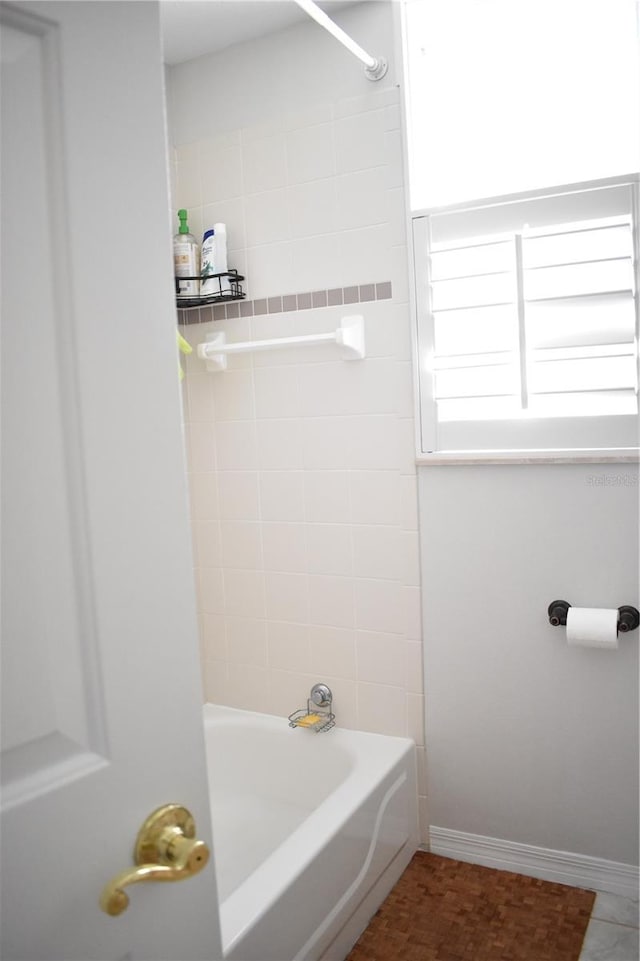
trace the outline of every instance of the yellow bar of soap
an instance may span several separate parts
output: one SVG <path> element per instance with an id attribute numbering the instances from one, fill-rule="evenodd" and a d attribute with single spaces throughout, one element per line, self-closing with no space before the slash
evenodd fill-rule
<path id="1" fill-rule="evenodd" d="M 304 716 L 296 721 L 296 725 L 304 727 L 310 727 L 314 725 L 321 720 L 321 715 L 317 714 L 309 714 Z"/>

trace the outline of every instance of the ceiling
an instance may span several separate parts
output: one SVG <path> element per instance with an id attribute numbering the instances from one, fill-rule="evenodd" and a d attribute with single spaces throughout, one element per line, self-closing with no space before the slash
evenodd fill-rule
<path id="1" fill-rule="evenodd" d="M 165 62 L 172 65 L 223 49 L 234 44 L 244 42 L 309 20 L 308 15 L 301 10 L 294 0 L 161 0 L 160 7 Z M 319 4 L 329 15 L 334 11 L 350 6 L 358 0 L 325 0 Z"/>

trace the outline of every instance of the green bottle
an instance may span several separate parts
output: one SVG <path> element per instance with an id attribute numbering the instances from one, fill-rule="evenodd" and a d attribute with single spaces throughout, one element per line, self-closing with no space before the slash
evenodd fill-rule
<path id="1" fill-rule="evenodd" d="M 177 283 L 177 293 L 178 299 L 196 297 L 200 294 L 200 282 L 198 278 L 200 272 L 199 255 L 199 247 L 195 238 L 189 231 L 187 220 L 187 209 L 179 209 L 178 214 L 180 224 L 178 233 L 174 237 L 173 241 L 174 263 L 174 270 Z M 183 278 L 197 278 L 195 279 L 181 279 Z"/>

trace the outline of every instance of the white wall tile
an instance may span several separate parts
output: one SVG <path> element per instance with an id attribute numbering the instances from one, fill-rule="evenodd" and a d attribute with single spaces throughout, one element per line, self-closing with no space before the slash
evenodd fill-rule
<path id="1" fill-rule="evenodd" d="M 304 479 L 304 491 L 306 520 L 311 523 L 348 523 L 350 519 L 349 484 L 349 471 L 305 471 L 303 475 Z"/>
<path id="2" fill-rule="evenodd" d="M 263 553 L 265 570 L 294 573 L 305 573 L 307 569 L 305 538 L 305 528 L 303 524 L 287 523 L 262 523 L 262 531 Z"/>
<path id="3" fill-rule="evenodd" d="M 296 710 L 305 709 L 310 690 L 315 681 L 312 675 L 290 671 L 271 669 L 269 673 L 270 694 L 269 701 L 269 711 L 281 717 L 286 718 Z"/>
<path id="4" fill-rule="evenodd" d="M 220 526 L 218 521 L 203 521 L 195 520 L 192 526 L 196 550 L 196 555 L 199 567 L 220 567 L 222 562 L 222 556 Z"/>
<path id="5" fill-rule="evenodd" d="M 393 685 L 404 689 L 406 684 L 407 662 L 407 643 L 401 635 L 376 632 L 356 631 L 357 680 L 372 683 Z"/>
<path id="6" fill-rule="evenodd" d="M 421 597 L 420 588 L 416 586 L 408 586 L 402 588 L 402 607 L 404 614 L 404 632 L 405 638 L 420 641 L 422 636 L 421 603 Z"/>
<path id="7" fill-rule="evenodd" d="M 405 693 L 402 688 L 378 684 L 358 683 L 357 687 L 358 703 L 358 725 L 362 730 L 398 736 L 406 736 L 407 731 Z"/>
<path id="8" fill-rule="evenodd" d="M 298 382 L 298 371 L 296 367 L 289 366 L 256 368 L 253 371 L 256 408 L 256 417 L 260 419 L 265 418 L 284 418 L 289 417 L 294 413 L 299 413 Z"/>
<path id="9" fill-rule="evenodd" d="M 266 521 L 303 521 L 305 516 L 304 501 L 304 474 L 300 471 L 265 471 L 260 473 L 260 498 L 261 520 Z"/>
<path id="10" fill-rule="evenodd" d="M 394 187 L 387 189 L 384 193 L 383 206 L 386 215 L 384 219 L 389 225 L 389 241 L 391 246 L 405 245 L 408 242 L 407 237 L 408 215 L 405 208 L 404 195 L 403 187 Z"/>
<path id="11" fill-rule="evenodd" d="M 391 279 L 396 262 L 391 260 L 391 248 L 389 244 L 389 226 L 384 223 L 379 225 L 344 231 L 339 234 L 341 273 L 341 284 L 345 286 L 353 284 L 364 284 L 374 282 L 378 278 Z"/>
<path id="12" fill-rule="evenodd" d="M 228 662 L 225 660 L 217 660 L 206 657 L 203 667 L 203 676 L 205 699 L 209 702 L 219 704 L 227 704 L 227 692 Z"/>
<path id="13" fill-rule="evenodd" d="M 395 301 L 404 303 L 408 302 L 409 296 L 409 270 L 406 245 L 393 245 L 388 248 L 389 277 L 393 286 L 393 296 Z M 391 232 L 388 226 L 387 231 Z"/>
<path id="14" fill-rule="evenodd" d="M 198 595 L 199 607 L 203 612 L 215 614 L 225 614 L 225 596 L 223 574 L 222 568 L 198 568 Z"/>
<path id="15" fill-rule="evenodd" d="M 228 666 L 227 696 L 229 706 L 242 708 L 250 711 L 266 712 L 269 708 L 269 673 L 267 668 L 255 665 L 245 664 L 240 665 L 230 662 Z"/>
<path id="16" fill-rule="evenodd" d="M 422 644 L 418 641 L 410 641 L 406 641 L 407 661 L 407 675 L 405 684 L 407 691 L 412 693 L 421 694 L 424 686 L 423 673 Z"/>
<path id="17" fill-rule="evenodd" d="M 407 703 L 407 714 L 408 736 L 413 738 L 415 742 L 418 746 L 424 746 L 424 696 L 417 694 L 409 693 L 406 695 Z"/>
<path id="18" fill-rule="evenodd" d="M 219 518 L 218 495 L 218 475 L 214 473 L 192 473 L 190 477 L 191 504 L 193 517 L 199 520 L 213 520 Z"/>
<path id="19" fill-rule="evenodd" d="M 418 533 L 411 531 L 401 531 L 399 533 L 401 548 L 401 580 L 405 586 L 411 586 L 419 588 L 420 584 L 420 558 L 419 553 L 420 547 Z"/>
<path id="20" fill-rule="evenodd" d="M 307 673 L 311 670 L 308 630 L 306 625 L 275 621 L 268 621 L 268 646 L 269 666 L 276 669 Z"/>
<path id="21" fill-rule="evenodd" d="M 287 196 L 289 207 L 291 237 L 295 239 L 303 237 L 315 236 L 319 234 L 329 234 L 336 230 L 338 225 L 336 185 L 334 178 L 329 178 L 292 186 L 287 190 Z"/>
<path id="22" fill-rule="evenodd" d="M 193 422 L 197 421 L 210 422 L 213 418 L 213 379 L 210 373 L 191 372 L 185 382 L 187 390 L 189 407 L 189 419 Z"/>
<path id="23" fill-rule="evenodd" d="M 266 603 L 267 617 L 271 620 L 304 623 L 308 621 L 309 611 L 309 595 L 306 575 L 302 574 L 273 572 L 269 571 L 265 573 L 266 593 Z"/>
<path id="24" fill-rule="evenodd" d="M 354 556 L 353 561 L 353 572 L 356 577 L 389 579 L 396 580 L 400 578 L 403 569 L 402 558 L 402 545 L 399 530 L 395 527 L 377 525 L 377 526 L 352 526 Z"/>
<path id="25" fill-rule="evenodd" d="M 428 799 L 423 796 L 418 796 L 418 803 L 419 837 L 421 843 L 428 846 L 430 841 L 429 826 Z"/>
<path id="26" fill-rule="evenodd" d="M 396 393 L 396 412 L 399 418 L 413 420 L 415 405 L 415 400 L 413 386 L 413 364 L 408 360 L 404 361 L 396 361 L 396 375 L 395 379 Z"/>
<path id="27" fill-rule="evenodd" d="M 301 416 L 310 417 L 341 415 L 351 413 L 348 409 L 349 381 L 352 371 L 344 368 L 352 368 L 353 365 L 339 361 L 335 363 L 321 364 L 308 364 L 300 378 L 299 391 L 299 412 Z"/>
<path id="28" fill-rule="evenodd" d="M 228 421 L 217 423 L 215 428 L 216 438 L 217 466 L 219 470 L 246 471 L 255 470 L 257 464 L 256 425 L 254 421 Z"/>
<path id="29" fill-rule="evenodd" d="M 308 571 L 313 574 L 326 574 L 350 577 L 353 573 L 351 530 L 347 525 L 315 524 L 307 524 L 306 529 Z"/>
<path id="30" fill-rule="evenodd" d="M 258 570 L 262 569 L 262 546 L 260 525 L 254 522 L 238 521 L 223 522 L 220 523 L 222 546 L 222 562 L 225 567 L 243 569 Z"/>
<path id="31" fill-rule="evenodd" d="M 239 197 L 243 195 L 242 160 L 242 154 L 240 145 L 233 145 L 223 146 L 217 138 L 200 141 L 200 168 L 202 199 L 204 205 Z"/>
<path id="32" fill-rule="evenodd" d="M 423 747 L 415 747 L 416 755 L 417 778 L 418 790 L 418 794 L 426 797 L 428 793 L 427 786 L 426 757 L 426 749 Z"/>
<path id="33" fill-rule="evenodd" d="M 310 671 L 321 677 L 328 675 L 355 680 L 356 673 L 355 634 L 353 630 L 331 627 L 313 625 L 308 628 L 310 647 Z"/>
<path id="34" fill-rule="evenodd" d="M 245 420 L 254 419 L 255 409 L 252 370 L 227 370 L 220 373 L 211 375 L 213 382 L 214 413 L 216 421 Z"/>
<path id="35" fill-rule="evenodd" d="M 251 335 L 253 339 L 260 340 L 266 339 L 271 340 L 290 336 L 296 333 L 296 327 L 297 315 L 293 312 L 260 313 L 251 319 Z M 290 364 L 289 356 L 290 350 L 286 348 L 272 348 L 265 351 L 258 351 L 252 354 L 252 362 L 254 369 L 263 368 L 273 369 Z M 290 406 L 287 412 L 287 416 L 292 416 L 292 411 Z"/>
<path id="36" fill-rule="evenodd" d="M 374 167 L 370 169 L 342 175 L 336 178 L 336 188 L 338 216 L 336 222 L 337 229 L 342 230 L 354 229 L 388 222 L 388 212 L 385 193 L 386 187 L 386 169 L 382 167 Z"/>
<path id="37" fill-rule="evenodd" d="M 248 144 L 256 140 L 262 140 L 281 133 L 285 130 L 284 116 L 284 112 L 278 104 L 278 109 L 272 113 L 268 120 L 261 121 L 260 123 L 254 123 L 250 126 L 246 126 L 241 129 L 241 144 Z"/>
<path id="38" fill-rule="evenodd" d="M 398 130 L 402 127 L 402 113 L 400 103 L 392 104 L 384 108 L 385 118 L 384 124 L 385 128 L 385 131 Z"/>
<path id="39" fill-rule="evenodd" d="M 335 152 L 332 123 L 325 123 L 313 126 L 307 126 L 289 131 L 286 136 L 286 144 L 289 184 L 295 184 L 335 175 Z"/>
<path id="40" fill-rule="evenodd" d="M 386 186 L 389 188 L 404 188 L 404 166 L 403 155 L 402 134 L 400 130 L 387 131 L 384 136 L 385 140 L 385 156 Z"/>
<path id="41" fill-rule="evenodd" d="M 341 676 L 330 675 L 324 674 L 322 679 L 330 688 L 333 696 L 332 709 L 336 717 L 336 724 L 342 728 L 353 729 L 358 729 L 357 712 L 357 686 L 354 681 Z"/>
<path id="42" fill-rule="evenodd" d="M 276 189 L 246 196 L 245 211 L 246 234 L 248 247 L 265 244 L 269 244 L 290 239 L 290 230 L 289 209 L 287 199 L 287 193 L 285 189 Z"/>
<path id="43" fill-rule="evenodd" d="M 399 473 L 393 469 L 383 471 L 350 471 L 349 476 L 351 503 L 351 521 L 356 524 L 377 524 L 398 526 L 400 517 L 400 511 L 401 479 Z"/>
<path id="44" fill-rule="evenodd" d="M 287 293 L 296 292 L 295 274 L 293 268 L 292 254 L 293 248 L 289 241 L 277 243 L 269 243 L 262 246 L 247 248 L 247 271 L 245 288 L 249 297 L 254 299 L 261 298 Z"/>
<path id="45" fill-rule="evenodd" d="M 302 416 L 325 416 L 364 413 L 394 413 L 397 401 L 396 360 L 370 360 L 348 363 L 339 358 L 334 364 L 309 364 L 300 378 L 299 391 L 299 411 Z"/>
<path id="46" fill-rule="evenodd" d="M 338 173 L 354 171 L 381 165 L 386 162 L 385 143 L 386 116 L 383 108 L 335 120 L 335 136 L 337 167 Z"/>
<path id="47" fill-rule="evenodd" d="M 230 616 L 225 619 L 226 623 L 228 658 L 230 662 L 266 666 L 267 662 L 267 638 L 266 621 L 238 616 Z"/>
<path id="48" fill-rule="evenodd" d="M 352 117 L 374 110 L 383 110 L 388 106 L 397 104 L 399 100 L 399 89 L 394 86 L 386 87 L 381 89 L 376 86 L 368 88 L 366 94 L 347 98 L 340 98 L 334 105 L 334 118 L 341 118 Z"/>
<path id="49" fill-rule="evenodd" d="M 202 613 L 202 638 L 207 658 L 214 660 L 227 660 L 226 619 L 221 615 L 206 613 Z"/>
<path id="50" fill-rule="evenodd" d="M 342 286 L 344 272 L 341 258 L 340 235 L 335 233 L 318 236 L 299 238 L 293 246 L 292 256 L 293 292 L 303 292 Z"/>
<path id="51" fill-rule="evenodd" d="M 396 582 L 383 580 L 356 579 L 354 583 L 356 602 L 356 625 L 359 629 L 394 633 L 398 633 L 404 626 L 402 607 L 402 589 Z"/>
<path id="52" fill-rule="evenodd" d="M 278 133 L 271 136 L 244 143 L 242 149 L 242 162 L 244 178 L 244 188 L 247 194 L 251 194 L 270 190 L 284 186 L 287 182 L 287 163 L 284 134 Z"/>
<path id="53" fill-rule="evenodd" d="M 353 440 L 351 424 L 348 418 L 338 417 L 319 417 L 306 419 L 304 423 L 303 446 L 303 466 L 309 470 L 337 470 L 350 468 L 352 460 L 352 448 Z"/>
<path id="54" fill-rule="evenodd" d="M 187 429 L 189 445 L 190 463 L 192 472 L 207 472 L 214 471 L 216 467 L 215 444 L 214 429 L 211 423 L 197 421 L 190 424 Z"/>
<path id="55" fill-rule="evenodd" d="M 368 359 L 359 363 L 343 364 L 345 384 L 347 392 L 346 413 L 357 414 L 395 413 L 397 404 L 397 381 L 398 373 L 396 360 Z"/>
<path id="56" fill-rule="evenodd" d="M 263 470 L 298 470 L 303 468 L 304 464 L 303 437 L 302 421 L 295 419 L 269 420 L 259 420 L 255 426 L 257 439 L 257 458 L 258 466 Z"/>
<path id="57" fill-rule="evenodd" d="M 229 616 L 248 617 L 262 619 L 266 617 L 264 573 L 260 571 L 226 569 L 224 571 L 225 613 Z"/>
<path id="58" fill-rule="evenodd" d="M 401 526 L 403 530 L 418 531 L 418 506 L 417 481 L 415 473 L 409 475 L 402 475 L 400 479 L 401 491 Z"/>
<path id="59" fill-rule="evenodd" d="M 173 198 L 177 209 L 186 207 L 187 209 L 200 206 L 202 202 L 199 155 L 197 143 L 178 148 L 178 161 L 176 167 L 176 192 Z M 174 232 L 178 232 L 176 227 Z"/>
<path id="60" fill-rule="evenodd" d="M 309 575 L 310 623 L 317 625 L 352 628 L 354 624 L 354 581 L 350 578 L 333 576 Z"/>
<path id="61" fill-rule="evenodd" d="M 331 102 L 315 103 L 307 102 L 304 106 L 290 109 L 284 111 L 283 124 L 283 128 L 287 131 L 294 131 L 311 127 L 319 126 L 320 124 L 332 122 L 333 116 L 333 106 Z"/>
<path id="62" fill-rule="evenodd" d="M 363 415 L 358 417 L 349 418 L 349 427 L 351 435 L 349 466 L 357 470 L 391 470 L 398 469 L 399 463 L 398 419 L 392 415 L 381 415 L 377 416 Z"/>
<path id="63" fill-rule="evenodd" d="M 218 481 L 219 503 L 219 515 L 221 520 L 239 520 L 250 521 L 259 519 L 258 473 L 253 471 L 222 471 L 217 475 Z"/>

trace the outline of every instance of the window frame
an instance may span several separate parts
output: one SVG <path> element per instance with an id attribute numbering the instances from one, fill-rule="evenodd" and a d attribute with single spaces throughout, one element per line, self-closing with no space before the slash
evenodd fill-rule
<path id="1" fill-rule="evenodd" d="M 551 196 L 602 188 L 628 185 L 632 188 L 635 332 L 636 346 L 640 339 L 639 321 L 640 313 L 640 174 L 634 174 L 562 185 L 486 198 L 411 212 L 411 230 L 413 281 L 411 288 L 412 311 L 414 318 L 414 373 L 416 412 L 415 426 L 417 465 L 487 464 L 568 463 L 635 463 L 640 461 L 640 437 L 635 448 L 622 447 L 546 448 L 530 449 L 513 447 L 509 449 L 451 451 L 437 450 L 437 417 L 433 372 L 420 363 L 420 356 L 434 351 L 434 319 L 430 310 L 428 244 L 428 217 L 514 202 L 540 199 Z M 584 422 L 592 418 L 579 417 L 566 420 Z M 518 421 L 513 421 L 513 432 L 518 433 Z M 637 372 L 640 384 L 640 367 Z"/>

